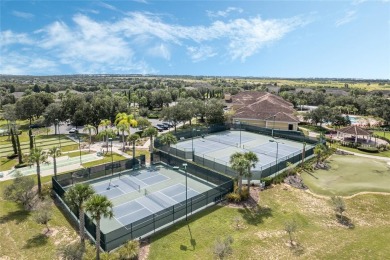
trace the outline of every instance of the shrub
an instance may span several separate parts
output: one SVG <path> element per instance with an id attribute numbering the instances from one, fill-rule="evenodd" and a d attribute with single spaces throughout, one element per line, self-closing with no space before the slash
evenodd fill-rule
<path id="1" fill-rule="evenodd" d="M 63 244 L 58 247 L 57 251 L 57 255 L 62 259 L 71 260 L 82 259 L 84 253 L 84 249 L 81 243 L 77 242 L 73 242 L 75 243 L 67 244 Z"/>
<path id="2" fill-rule="evenodd" d="M 232 253 L 232 249 L 231 245 L 233 242 L 233 238 L 229 236 L 223 241 L 221 239 L 217 239 L 214 246 L 214 255 L 219 259 L 223 259 Z"/>
<path id="3" fill-rule="evenodd" d="M 241 197 L 240 194 L 233 192 L 232 193 L 228 193 L 225 197 L 229 202 L 239 202 L 241 201 Z"/>
<path id="4" fill-rule="evenodd" d="M 241 195 L 240 193 L 241 200 L 247 200 L 249 197 L 250 196 L 249 191 L 247 187 L 243 187 L 242 191 L 241 189 Z"/>
<path id="5" fill-rule="evenodd" d="M 379 149 L 376 147 L 358 147 L 357 149 L 361 151 L 372 153 L 379 153 Z"/>
<path id="6" fill-rule="evenodd" d="M 272 179 L 274 179 L 270 176 L 263 178 L 260 180 L 265 183 L 265 187 L 270 186 L 272 183 Z"/>

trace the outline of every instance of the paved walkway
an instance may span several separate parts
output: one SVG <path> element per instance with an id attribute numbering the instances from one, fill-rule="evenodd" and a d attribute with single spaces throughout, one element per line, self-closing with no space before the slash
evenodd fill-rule
<path id="1" fill-rule="evenodd" d="M 79 156 L 73 157 L 69 157 L 65 154 L 69 153 L 64 151 L 63 156 L 58 157 L 56 161 L 57 165 L 57 172 L 60 173 L 78 169 L 82 168 Z M 107 151 L 107 147 L 103 147 L 105 144 L 105 142 L 98 142 L 91 145 L 90 150 L 96 153 L 87 154 L 81 156 L 81 163 L 92 162 L 92 161 L 101 160 L 103 157 L 97 155 L 97 152 Z M 45 164 L 41 165 L 41 176 L 48 176 L 54 174 L 53 165 L 53 161 L 52 157 L 48 157 L 49 164 Z M 113 141 L 112 152 L 127 158 L 132 158 L 132 156 L 122 151 L 122 143 L 119 143 L 119 141 Z M 15 178 L 13 177 L 17 169 L 14 168 L 10 170 L 2 172 L 3 176 L 4 177 L 0 177 L 0 181 L 4 181 Z M 30 167 L 26 167 L 18 169 L 23 175 L 29 175 L 36 174 L 36 165 Z M 148 149 L 150 144 L 150 138 L 141 146 L 136 146 L 136 150 L 139 149 Z M 85 144 L 81 151 L 89 151 L 89 146 Z M 71 136 L 67 137 L 77 142 L 79 141 Z M 111 147 L 108 147 L 108 153 L 111 153 Z M 80 150 L 69 151 L 74 152 Z"/>

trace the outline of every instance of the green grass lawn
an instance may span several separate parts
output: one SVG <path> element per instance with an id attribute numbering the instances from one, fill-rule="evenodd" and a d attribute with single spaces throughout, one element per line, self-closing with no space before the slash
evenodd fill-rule
<path id="1" fill-rule="evenodd" d="M 372 153 L 361 151 L 355 148 L 347 147 L 339 145 L 341 144 L 334 143 L 336 144 L 331 144 L 331 147 L 336 148 L 342 149 L 348 151 L 356 153 L 364 154 L 373 156 L 386 157 L 390 157 L 390 150 L 377 153 Z"/>
<path id="2" fill-rule="evenodd" d="M 57 259 L 56 252 L 59 244 L 64 243 L 68 243 L 77 239 L 77 234 L 70 224 L 57 207 L 53 203 L 52 208 L 53 214 L 49 226 L 52 232 L 48 237 L 44 235 L 46 228 L 42 225 L 37 224 L 33 219 L 30 212 L 26 211 L 15 203 L 3 200 L 2 196 L 5 186 L 11 183 L 11 181 L 0 182 L 0 229 L 2 232 L 2 237 L 0 240 L 0 259 Z M 44 177 L 41 182 L 46 182 L 52 179 L 50 177 Z"/>
<path id="3" fill-rule="evenodd" d="M 110 154 L 103 156 L 105 157 L 101 160 L 94 161 L 86 163 L 83 163 L 82 166 L 86 168 L 107 163 L 109 163 L 112 161 L 110 160 L 117 161 L 118 161 L 126 159 L 127 158 L 120 155 L 113 153 L 113 157 L 111 160 L 111 156 Z"/>
<path id="4" fill-rule="evenodd" d="M 390 235 L 390 201 L 388 196 L 380 195 L 364 195 L 345 200 L 347 208 L 345 216 L 352 220 L 355 227 L 348 229 L 337 222 L 335 214 L 330 205 L 329 199 L 317 198 L 303 191 L 291 188 L 285 189 L 280 185 L 260 193 L 260 204 L 261 208 L 258 214 L 247 208 L 232 208 L 215 206 L 190 218 L 188 224 L 183 220 L 172 227 L 152 237 L 149 259 L 216 259 L 213 255 L 215 241 L 219 238 L 224 238 L 229 235 L 233 237 L 233 252 L 228 259 L 382 259 L 387 258 L 390 253 L 388 242 Z M 300 244 L 299 249 L 293 249 L 287 246 L 288 236 L 284 229 L 285 221 L 293 219 L 298 223 L 297 231 L 293 235 L 293 239 Z M 242 222 L 242 229 L 236 230 L 233 224 L 234 218 L 240 218 Z"/>
<path id="5" fill-rule="evenodd" d="M 390 166 L 385 161 L 355 156 L 332 155 L 328 160 L 330 167 L 328 170 L 317 170 L 312 173 L 305 173 L 301 174 L 305 184 L 313 191 L 316 193 L 326 195 L 351 195 L 360 192 L 368 191 L 385 192 L 390 192 Z"/>
<path id="6" fill-rule="evenodd" d="M 75 152 L 70 152 L 62 155 L 66 155 L 70 157 L 76 157 L 80 156 L 80 151 L 73 151 Z M 88 151 L 81 151 L 81 155 L 85 155 L 90 154 Z"/>

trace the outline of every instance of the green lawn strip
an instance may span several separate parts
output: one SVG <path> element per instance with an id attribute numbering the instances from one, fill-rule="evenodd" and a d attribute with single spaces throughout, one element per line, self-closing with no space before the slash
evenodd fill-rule
<path id="1" fill-rule="evenodd" d="M 329 163 L 330 169 L 326 170 L 317 170 L 312 173 L 302 173 L 301 176 L 303 178 L 304 182 L 313 192 L 324 195 L 350 195 L 365 191 L 382 192 L 390 192 L 390 173 L 389 166 L 385 161 L 355 156 L 332 155 L 327 162 Z"/>
<path id="2" fill-rule="evenodd" d="M 5 157 L 0 157 L 0 172 L 3 171 L 9 170 L 13 167 L 18 163 L 18 159 L 16 158 L 12 159 L 8 159 Z"/>
<path id="3" fill-rule="evenodd" d="M 355 148 L 348 147 L 342 146 L 338 144 L 331 144 L 331 147 L 336 148 L 342 149 L 348 151 L 356 153 L 364 154 L 373 156 L 386 157 L 390 157 L 390 151 L 385 151 L 377 153 L 372 153 L 361 151 Z"/>
<path id="4" fill-rule="evenodd" d="M 31 213 L 22 209 L 15 203 L 3 200 L 2 196 L 5 186 L 10 184 L 11 181 L 0 182 L 0 228 L 2 231 L 2 238 L 0 241 L 0 256 L 6 259 L 54 259 L 56 256 L 56 251 L 59 243 L 67 243 L 77 239 L 77 233 L 57 207 L 53 203 L 52 207 L 53 213 L 49 226 L 53 232 L 48 238 L 44 235 L 46 228 L 42 225 L 38 225 L 33 219 Z M 52 179 L 51 178 L 45 177 L 41 179 L 43 183 Z"/>
<path id="5" fill-rule="evenodd" d="M 45 149 L 50 148 L 54 146 L 59 146 L 59 145 L 58 141 L 53 141 L 51 142 L 36 144 L 36 147 L 39 148 Z M 8 147 L 1 147 L 0 150 L 1 153 L 12 153 L 13 151 L 12 145 Z M 61 147 L 73 144 L 75 144 L 76 143 L 70 140 L 68 140 L 64 142 L 61 142 Z M 24 144 L 20 146 L 23 151 L 27 150 L 31 149 L 30 148 L 29 144 Z"/>
<path id="6" fill-rule="evenodd" d="M 116 161 L 118 161 L 126 159 L 127 158 L 120 155 L 114 153 L 112 159 L 110 154 L 109 154 L 105 156 L 104 155 L 103 159 L 86 163 L 84 163 L 81 165 L 85 168 L 89 168 L 94 166 L 103 164 L 112 162 L 111 161 L 111 160 Z"/>
<path id="7" fill-rule="evenodd" d="M 189 218 L 188 226 L 185 221 L 178 222 L 172 227 L 153 236 L 150 251 L 149 259 L 215 259 L 213 252 L 215 241 L 219 238 L 224 238 L 230 234 L 233 238 L 233 252 L 229 259 L 350 259 L 357 255 L 362 259 L 381 259 L 390 253 L 390 249 L 387 245 L 388 237 L 390 233 L 390 221 L 387 216 L 390 212 L 389 197 L 377 195 L 358 196 L 354 198 L 346 200 L 347 210 L 345 214 L 356 225 L 353 230 L 340 225 L 337 221 L 328 199 L 314 197 L 306 192 L 291 188 L 285 189 L 280 184 L 275 187 L 264 191 L 260 193 L 260 203 L 263 207 L 257 215 L 247 209 L 241 209 L 215 206 Z M 284 229 L 285 222 L 294 218 L 298 225 L 298 229 L 293 235 L 294 240 L 299 242 L 303 251 L 294 250 L 287 246 L 288 236 Z M 233 226 L 233 220 L 236 216 L 242 218 L 243 228 L 237 231 Z M 387 207 L 375 206 L 386 204 Z M 371 200 L 372 196 L 376 200 Z M 370 204 L 367 208 L 365 204 Z M 378 231 L 381 235 L 377 236 Z"/>
<path id="8" fill-rule="evenodd" d="M 62 155 L 66 155 L 70 157 L 76 157 L 80 156 L 80 151 L 74 151 L 76 152 L 71 152 L 62 154 Z M 92 154 L 87 151 L 81 151 L 81 155 L 83 155 Z"/>

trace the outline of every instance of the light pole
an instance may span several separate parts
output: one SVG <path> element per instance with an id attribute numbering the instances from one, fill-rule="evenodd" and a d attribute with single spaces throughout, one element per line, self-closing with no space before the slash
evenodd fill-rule
<path id="1" fill-rule="evenodd" d="M 274 114 L 273 118 L 273 122 L 272 133 L 272 137 L 274 137 L 274 133 L 275 123 L 275 117 L 276 117 Z"/>
<path id="2" fill-rule="evenodd" d="M 185 172 L 185 180 L 186 186 L 185 184 L 186 190 L 186 220 L 187 222 L 188 209 L 188 205 L 187 205 L 188 203 L 187 198 L 188 200 L 187 195 L 188 195 L 187 192 L 188 189 L 187 186 L 188 188 L 187 183 L 187 173 L 186 169 L 187 167 L 187 163 L 183 163 L 182 165 L 183 165 Z"/>
<path id="3" fill-rule="evenodd" d="M 112 143 L 113 139 L 111 138 L 107 139 L 110 141 L 111 145 L 111 172 L 113 176 L 113 160 L 112 147 Z"/>
<path id="4" fill-rule="evenodd" d="M 239 130 L 240 128 L 240 139 L 239 144 L 241 149 L 241 122 L 237 120 L 235 121 L 237 125 L 238 123 L 240 127 Z"/>
<path id="5" fill-rule="evenodd" d="M 275 178 L 278 171 L 278 144 L 281 143 L 274 140 L 268 140 L 271 142 L 275 142 L 277 144 L 276 159 L 276 167 Z"/>

